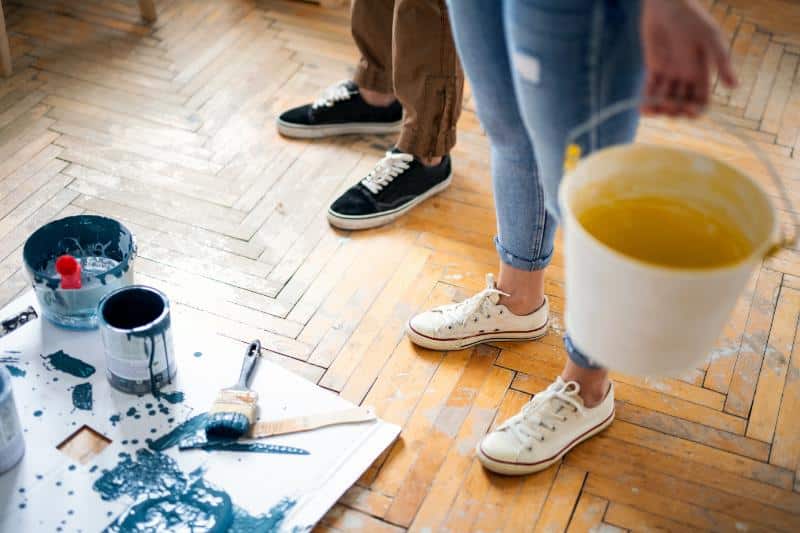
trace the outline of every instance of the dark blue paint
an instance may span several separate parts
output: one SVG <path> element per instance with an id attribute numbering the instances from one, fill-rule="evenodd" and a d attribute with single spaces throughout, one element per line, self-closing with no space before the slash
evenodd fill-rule
<path id="1" fill-rule="evenodd" d="M 41 410 L 37 410 L 33 412 L 33 416 L 36 417 L 41 417 L 43 413 Z"/>
<path id="2" fill-rule="evenodd" d="M 210 484 L 203 476 L 203 472 L 200 468 L 187 475 L 183 473 L 169 456 L 145 449 L 139 449 L 135 458 L 126 453 L 120 454 L 121 460 L 113 469 L 104 473 L 95 481 L 93 488 L 103 500 L 112 501 L 127 496 L 136 502 L 108 525 L 105 531 L 112 532 L 167 531 L 178 530 L 237 533 L 242 532 L 270 533 L 278 530 L 295 504 L 294 500 L 284 499 L 263 515 L 254 516 L 234 504 L 226 492 Z"/>
<path id="3" fill-rule="evenodd" d="M 202 356 L 203 355 L 202 352 L 196 351 L 198 352 L 194 352 L 194 357 L 198 358 Z"/>
<path id="4" fill-rule="evenodd" d="M 95 373 L 95 367 L 66 353 L 62 349 L 43 357 L 47 361 L 46 365 L 48 369 L 55 369 L 80 378 L 87 378 Z"/>
<path id="5" fill-rule="evenodd" d="M 185 397 L 184 393 L 179 391 L 168 393 L 160 393 L 160 397 L 172 404 L 182 403 L 184 401 Z"/>
<path id="6" fill-rule="evenodd" d="M 208 413 L 202 413 L 188 419 L 164 435 L 155 440 L 148 442 L 148 447 L 155 451 L 163 451 L 179 444 L 183 441 L 187 441 L 188 447 L 202 449 L 209 451 L 243 451 L 259 453 L 269 453 L 299 455 L 307 455 L 311 453 L 305 449 L 254 442 L 239 442 L 233 439 L 208 438 L 205 434 L 205 430 L 209 416 Z"/>
<path id="7" fill-rule="evenodd" d="M 109 416 L 109 420 L 112 424 L 112 426 L 116 426 L 117 423 L 120 422 L 121 418 L 121 415 L 119 414 L 115 414 L 110 417 Z"/>
<path id="8" fill-rule="evenodd" d="M 68 469 L 69 471 L 73 471 L 76 470 L 76 466 L 73 464 L 71 465 L 69 465 Z"/>
<path id="9" fill-rule="evenodd" d="M 5 364 L 6 368 L 12 377 L 24 377 L 26 376 L 26 372 L 25 370 L 18 367 L 10 364 Z"/>
<path id="10" fill-rule="evenodd" d="M 93 406 L 92 387 L 91 383 L 87 382 L 87 383 L 80 384 L 74 387 L 72 391 L 72 398 L 73 406 L 78 409 L 91 411 Z"/>

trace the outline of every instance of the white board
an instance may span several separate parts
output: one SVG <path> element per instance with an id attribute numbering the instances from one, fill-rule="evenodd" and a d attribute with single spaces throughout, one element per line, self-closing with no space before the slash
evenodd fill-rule
<path id="1" fill-rule="evenodd" d="M 0 357 L 20 358 L 12 364 L 26 373 L 12 378 L 14 395 L 25 434 L 26 455 L 14 469 L 0 476 L 0 531 L 98 531 L 107 527 L 128 510 L 140 513 L 155 501 L 157 490 L 134 499 L 130 493 L 105 501 L 93 484 L 124 461 L 123 452 L 136 459 L 137 450 L 148 450 L 147 440 L 162 436 L 191 416 L 209 410 L 218 390 L 236 382 L 246 344 L 210 334 L 202 324 L 186 323 L 174 316 L 173 327 L 178 372 L 170 391 L 182 391 L 186 398 L 180 403 L 159 402 L 149 394 L 139 397 L 113 390 L 106 379 L 102 342 L 98 331 L 76 332 L 60 329 L 39 318 L 0 339 Z M 310 529 L 400 433 L 398 427 L 379 420 L 263 439 L 258 442 L 306 449 L 307 455 L 168 449 L 164 452 L 184 480 L 169 491 L 174 495 L 187 487 L 209 487 L 227 494 L 234 505 L 256 518 L 264 531 L 302 531 Z M 261 359 L 251 387 L 259 393 L 260 419 L 266 420 L 347 409 L 352 404 L 277 365 Z M 85 424 L 113 442 L 85 464 L 78 463 L 57 449 L 58 444 Z M 85 379 L 54 369 L 48 369 L 46 356 L 60 350 L 95 367 L 95 373 Z M 72 388 L 86 382 L 91 383 L 93 400 L 92 411 L 75 409 L 72 400 Z M 30 305 L 39 308 L 32 291 L 0 310 L 0 318 L 10 317 Z M 266 515 L 272 510 L 284 518 L 273 525 Z"/>

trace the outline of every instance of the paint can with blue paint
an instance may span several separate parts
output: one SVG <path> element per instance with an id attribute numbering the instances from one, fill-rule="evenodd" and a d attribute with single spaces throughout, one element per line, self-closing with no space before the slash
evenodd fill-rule
<path id="1" fill-rule="evenodd" d="M 23 262 L 41 307 L 42 315 L 54 324 L 71 329 L 93 329 L 97 327 L 97 304 L 104 296 L 115 289 L 133 283 L 133 262 L 136 255 L 136 242 L 130 231 L 118 221 L 106 217 L 90 215 L 77 215 L 53 221 L 35 231 L 26 241 L 23 250 Z M 69 262 L 69 274 L 59 267 L 65 260 Z"/>
<path id="2" fill-rule="evenodd" d="M 107 375 L 112 386 L 123 392 L 135 394 L 151 393 L 157 397 L 161 388 L 172 381 L 177 369 L 173 350 L 169 301 L 165 294 L 154 288 L 141 285 L 132 285 L 117 289 L 104 297 L 99 304 L 97 312 L 105 351 Z"/>
<path id="3" fill-rule="evenodd" d="M 0 474 L 9 470 L 19 462 L 23 456 L 25 448 L 23 434 L 13 395 L 11 376 L 5 368 L 0 367 Z"/>

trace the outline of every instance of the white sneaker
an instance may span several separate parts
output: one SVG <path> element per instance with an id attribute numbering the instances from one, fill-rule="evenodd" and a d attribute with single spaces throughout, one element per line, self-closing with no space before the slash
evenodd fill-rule
<path id="1" fill-rule="evenodd" d="M 600 432 L 611 424 L 614 418 L 614 392 L 612 384 L 604 400 L 594 408 L 585 408 L 579 395 L 580 385 L 572 381 L 566 383 L 559 377 L 546 390 L 536 395 L 520 412 L 509 419 L 483 438 L 476 448 L 477 456 L 485 468 L 496 473 L 508 475 L 523 475 L 540 471 L 557 462 L 576 445 Z"/>
<path id="2" fill-rule="evenodd" d="M 536 339 L 546 334 L 548 326 L 548 303 L 546 297 L 543 305 L 531 314 L 523 316 L 515 315 L 506 306 L 498 304 L 500 296 L 506 294 L 496 289 L 493 274 L 487 274 L 487 288 L 460 303 L 441 306 L 412 317 L 407 324 L 407 332 L 411 341 L 423 347 L 436 350 L 456 350 L 491 341 L 516 341 Z"/>

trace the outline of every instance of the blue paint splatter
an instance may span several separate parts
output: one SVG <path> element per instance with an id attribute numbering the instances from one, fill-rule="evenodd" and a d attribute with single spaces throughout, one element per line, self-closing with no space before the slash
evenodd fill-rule
<path id="1" fill-rule="evenodd" d="M 121 418 L 121 415 L 119 414 L 115 414 L 110 417 L 109 418 L 110 423 L 111 421 L 112 426 L 116 426 L 117 423 L 120 422 Z"/>
<path id="2" fill-rule="evenodd" d="M 44 365 L 49 369 L 55 369 L 80 378 L 87 378 L 95 373 L 95 367 L 66 353 L 62 349 L 43 357 L 49 364 Z"/>
<path id="3" fill-rule="evenodd" d="M 254 516 L 234 504 L 226 492 L 215 487 L 205 480 L 202 469 L 198 469 L 187 475 L 180 470 L 174 460 L 168 456 L 145 449 L 139 449 L 135 458 L 126 453 L 120 454 L 121 460 L 112 470 L 105 472 L 93 483 L 93 488 L 105 501 L 112 501 L 127 496 L 136 502 L 114 520 L 104 531 L 111 532 L 165 531 L 178 530 L 201 531 L 257 532 L 268 533 L 277 531 L 296 502 L 285 498 L 263 515 Z"/>
<path id="4" fill-rule="evenodd" d="M 198 358 L 202 356 L 203 355 L 202 352 L 198 351 L 193 353 L 194 357 Z"/>
<path id="5" fill-rule="evenodd" d="M 41 417 L 43 413 L 41 410 L 37 410 L 33 412 L 33 416 L 36 417 Z"/>
<path id="6" fill-rule="evenodd" d="M 73 464 L 71 465 L 69 465 L 68 469 L 69 471 L 73 471 L 76 470 L 76 466 Z"/>
<path id="7" fill-rule="evenodd" d="M 126 412 L 126 416 L 131 417 L 136 415 L 137 413 L 137 411 L 135 407 L 130 407 L 128 411 Z"/>
<path id="8" fill-rule="evenodd" d="M 78 409 L 83 410 L 91 411 L 93 406 L 92 387 L 91 383 L 87 382 L 87 383 L 80 384 L 74 387 L 72 391 L 72 398 L 73 406 Z"/>
<path id="9" fill-rule="evenodd" d="M 192 445 L 188 447 L 203 449 L 207 451 L 243 451 L 259 453 L 269 453 L 299 455 L 310 455 L 309 451 L 305 449 L 254 442 L 239 442 L 234 439 L 206 438 L 205 430 L 209 415 L 204 412 L 187 420 L 156 440 L 148 441 L 148 447 L 155 451 L 163 451 L 179 444 L 183 441 L 190 441 Z"/>
<path id="10" fill-rule="evenodd" d="M 26 372 L 25 370 L 18 367 L 10 364 L 5 364 L 6 367 L 11 376 L 16 377 L 24 377 L 26 376 Z"/>
<path id="11" fill-rule="evenodd" d="M 167 401 L 172 404 L 180 403 L 184 401 L 185 397 L 184 392 L 176 391 L 171 393 L 160 393 L 160 397 L 164 398 Z"/>

